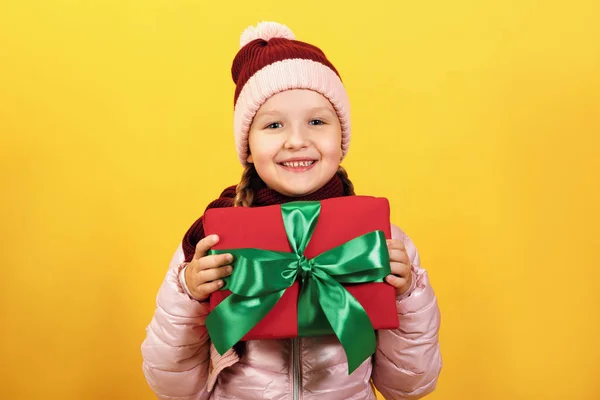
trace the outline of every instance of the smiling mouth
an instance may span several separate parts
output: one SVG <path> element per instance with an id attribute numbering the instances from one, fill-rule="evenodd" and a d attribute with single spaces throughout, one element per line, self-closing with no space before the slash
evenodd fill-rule
<path id="1" fill-rule="evenodd" d="M 303 167 L 308 167 L 312 165 L 316 162 L 315 160 L 312 160 L 308 161 L 297 161 L 285 162 L 279 163 L 282 165 L 286 167 L 294 168 Z"/>
<path id="2" fill-rule="evenodd" d="M 290 171 L 297 172 L 303 172 L 310 169 L 311 168 L 317 163 L 317 160 L 304 160 L 300 161 L 289 161 L 278 163 L 281 166 L 285 169 Z"/>

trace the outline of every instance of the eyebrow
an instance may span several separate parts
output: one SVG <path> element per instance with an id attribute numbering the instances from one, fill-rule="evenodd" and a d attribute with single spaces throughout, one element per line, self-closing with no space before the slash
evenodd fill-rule
<path id="1" fill-rule="evenodd" d="M 324 111 L 332 113 L 336 113 L 334 109 L 332 109 L 332 107 L 321 106 L 319 107 L 315 107 L 310 109 L 309 111 L 311 112 Z"/>
<path id="2" fill-rule="evenodd" d="M 256 117 L 269 116 L 277 116 L 281 114 L 280 112 L 274 111 L 259 111 L 256 115 Z"/>

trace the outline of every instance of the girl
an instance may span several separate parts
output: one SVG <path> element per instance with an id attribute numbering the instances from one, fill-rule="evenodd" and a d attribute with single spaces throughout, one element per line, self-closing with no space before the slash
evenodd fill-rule
<path id="1" fill-rule="evenodd" d="M 396 289 L 399 330 L 379 330 L 376 354 L 348 376 L 345 352 L 335 336 L 281 340 L 259 340 L 240 343 L 221 356 L 211 344 L 204 322 L 209 310 L 207 298 L 223 285 L 222 278 L 231 274 L 231 255 L 207 255 L 208 250 L 219 241 L 217 236 L 205 237 L 201 218 L 191 226 L 174 256 L 157 298 L 157 307 L 142 347 L 144 372 L 151 389 L 162 399 L 196 400 L 213 399 L 331 400 L 376 399 L 372 385 L 388 399 L 420 398 L 434 390 L 442 366 L 438 338 L 440 315 L 436 299 L 413 243 L 399 228 L 392 226 L 393 239 L 388 242 L 392 274 L 385 280 Z M 234 120 L 235 138 L 239 158 L 245 169 L 240 184 L 228 188 L 207 207 L 258 207 L 300 200 L 321 200 L 334 197 L 354 195 L 353 185 L 340 164 L 348 150 L 350 139 L 349 101 L 338 72 L 318 47 L 296 40 L 288 27 L 275 23 L 261 23 L 256 28 L 250 27 L 242 34 L 240 50 L 233 62 L 232 75 L 236 84 Z"/>

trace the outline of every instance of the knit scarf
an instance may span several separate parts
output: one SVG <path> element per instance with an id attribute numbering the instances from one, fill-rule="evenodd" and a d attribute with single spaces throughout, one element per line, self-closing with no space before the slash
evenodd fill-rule
<path id="1" fill-rule="evenodd" d="M 310 194 L 299 197 L 289 197 L 267 187 L 263 187 L 256 190 L 252 207 L 257 207 L 288 203 L 294 201 L 319 201 L 331 198 L 344 196 L 344 187 L 341 179 L 336 173 L 331 180 L 318 190 Z M 205 237 L 202 216 L 190 227 L 183 238 L 182 245 L 186 262 L 191 261 L 195 253 L 196 244 Z M 233 207 L 236 193 L 236 186 L 230 186 L 223 191 L 218 199 L 214 200 L 207 206 L 206 210 L 213 208 L 220 208 Z"/>

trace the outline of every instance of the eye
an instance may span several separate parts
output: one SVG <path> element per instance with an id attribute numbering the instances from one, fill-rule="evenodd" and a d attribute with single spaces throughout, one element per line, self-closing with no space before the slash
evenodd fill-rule
<path id="1" fill-rule="evenodd" d="M 284 126 L 279 122 L 276 122 L 269 124 L 264 128 L 267 129 L 276 129 L 281 128 Z"/>
<path id="2" fill-rule="evenodd" d="M 314 119 L 309 122 L 309 125 L 324 125 L 325 123 L 325 122 L 319 119 Z"/>

